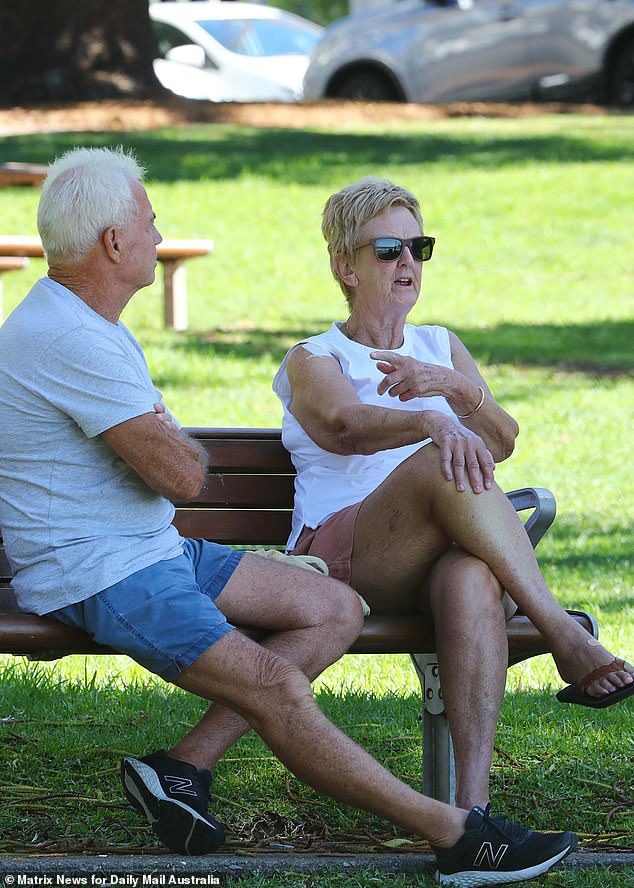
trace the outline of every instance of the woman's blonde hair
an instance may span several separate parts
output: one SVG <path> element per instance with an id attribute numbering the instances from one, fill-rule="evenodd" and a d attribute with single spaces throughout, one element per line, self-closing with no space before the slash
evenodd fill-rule
<path id="1" fill-rule="evenodd" d="M 323 209 L 321 230 L 328 246 L 331 271 L 339 284 L 349 304 L 353 295 L 345 283 L 340 279 L 335 266 L 335 259 L 340 255 L 352 262 L 359 239 L 361 228 L 374 217 L 396 206 L 403 206 L 411 213 L 423 232 L 423 221 L 419 202 L 413 193 L 402 187 L 395 185 L 386 179 L 375 177 L 366 177 L 343 188 L 328 199 Z"/>
<path id="2" fill-rule="evenodd" d="M 138 207 L 131 186 L 134 181 L 142 181 L 146 171 L 131 153 L 126 153 L 122 147 L 114 148 L 73 148 L 54 161 L 44 182 L 38 210 L 37 223 L 44 251 L 49 258 L 77 259 L 89 251 L 106 229 L 112 226 L 123 227 L 133 219 Z"/>

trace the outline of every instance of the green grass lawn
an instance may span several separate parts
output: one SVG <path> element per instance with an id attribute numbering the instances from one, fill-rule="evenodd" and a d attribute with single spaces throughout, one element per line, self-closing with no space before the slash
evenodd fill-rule
<path id="1" fill-rule="evenodd" d="M 342 296 L 331 277 L 319 228 L 321 208 L 329 194 L 364 174 L 385 175 L 417 192 L 423 207 L 426 230 L 439 238 L 433 261 L 425 266 L 423 294 L 410 319 L 447 325 L 459 333 L 476 358 L 497 397 L 522 426 L 515 454 L 496 474 L 503 487 L 548 486 L 558 498 L 559 518 L 538 550 L 542 569 L 563 604 L 596 613 L 604 640 L 621 654 L 634 658 L 633 533 L 634 485 L 631 461 L 633 362 L 631 195 L 634 191 L 634 116 L 621 114 L 590 116 L 571 114 L 500 120 L 471 118 L 317 130 L 291 130 L 206 125 L 144 133 L 48 134 L 0 139 L 4 158 L 45 163 L 73 144 L 133 146 L 150 171 L 148 190 L 164 237 L 213 237 L 215 254 L 189 263 L 190 329 L 186 334 L 163 331 L 160 282 L 137 295 L 123 316 L 146 350 L 151 372 L 171 408 L 185 425 L 278 426 L 282 415 L 269 383 L 288 346 L 345 316 Z M 4 657 L 0 680 L 0 853 L 124 850 L 152 845 L 151 834 L 122 802 L 116 771 L 119 756 L 169 744 L 201 715 L 203 703 L 162 685 L 122 658 L 72 658 L 56 664 L 28 665 Z M 542 657 L 510 669 L 493 770 L 493 806 L 542 829 L 572 827 L 593 845 L 631 847 L 634 843 L 634 708 L 631 703 L 600 713 L 556 704 L 553 694 L 562 685 L 548 657 Z M 305 847 L 380 849 L 400 834 L 376 818 L 332 804 L 288 775 L 256 738 L 246 737 L 221 763 L 215 779 L 213 809 L 229 826 L 229 847 L 240 849 L 282 841 Z M 315 685 L 318 701 L 333 719 L 401 777 L 415 785 L 420 781 L 420 739 L 416 680 L 406 658 L 356 656 L 332 666 Z M 36 189 L 6 189 L 2 191 L 1 233 L 35 233 Z M 14 307 L 45 266 L 33 260 L 25 271 L 4 275 L 5 312 Z M 560 872 L 540 881 L 549 886 L 620 886 L 621 875 Z M 279 885 L 339 884 L 341 878 L 301 877 L 280 876 Z M 427 884 L 424 877 L 380 877 L 385 885 Z"/>

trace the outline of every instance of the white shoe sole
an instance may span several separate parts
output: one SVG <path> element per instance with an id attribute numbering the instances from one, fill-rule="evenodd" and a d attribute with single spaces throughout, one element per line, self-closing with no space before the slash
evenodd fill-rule
<path id="1" fill-rule="evenodd" d="M 206 854 L 214 851 L 224 842 L 224 833 L 220 825 L 215 825 L 194 809 L 182 802 L 167 796 L 162 788 L 157 772 L 149 765 L 136 759 L 124 758 L 122 765 L 122 781 L 125 794 L 134 808 L 145 817 L 161 841 L 177 853 L 192 855 Z"/>
<path id="2" fill-rule="evenodd" d="M 481 886 L 491 886 L 502 885 L 532 879 L 546 872 L 559 862 L 572 850 L 572 845 L 568 847 L 550 859 L 525 869 L 507 872 L 499 871 L 463 871 L 453 874 L 443 874 L 438 871 L 436 873 L 436 882 L 456 888 L 481 888 Z"/>

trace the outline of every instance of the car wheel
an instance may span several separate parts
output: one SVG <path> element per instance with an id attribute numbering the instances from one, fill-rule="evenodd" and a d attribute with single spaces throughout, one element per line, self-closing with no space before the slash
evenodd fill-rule
<path id="1" fill-rule="evenodd" d="M 386 76 L 375 70 L 359 70 L 342 76 L 333 87 L 330 92 L 331 97 L 355 100 L 378 101 L 400 101 L 401 99 L 392 83 Z"/>
<path id="2" fill-rule="evenodd" d="M 610 88 L 610 101 L 622 107 L 634 107 L 634 40 L 629 40 L 620 50 L 617 55 L 612 69 Z"/>

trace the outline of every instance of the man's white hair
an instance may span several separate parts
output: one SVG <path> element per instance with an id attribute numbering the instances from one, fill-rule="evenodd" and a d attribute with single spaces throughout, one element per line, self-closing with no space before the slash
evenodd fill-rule
<path id="1" fill-rule="evenodd" d="M 143 181 L 145 170 L 132 153 L 120 147 L 114 148 L 75 148 L 65 153 L 54 161 L 43 184 L 37 219 L 38 228 L 46 258 L 76 259 L 88 253 L 108 227 L 123 227 L 132 219 L 136 210 L 136 202 L 131 187 L 134 181 Z"/>

